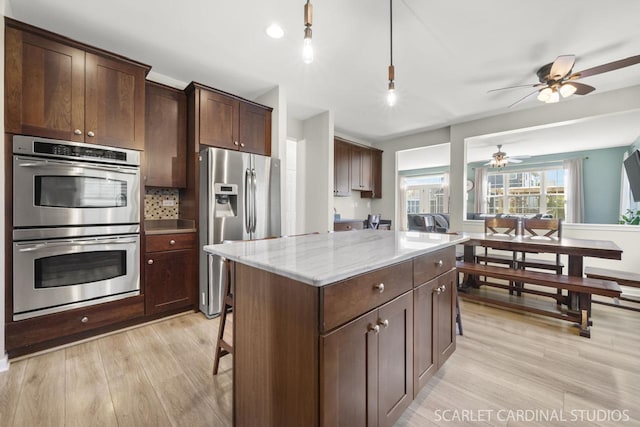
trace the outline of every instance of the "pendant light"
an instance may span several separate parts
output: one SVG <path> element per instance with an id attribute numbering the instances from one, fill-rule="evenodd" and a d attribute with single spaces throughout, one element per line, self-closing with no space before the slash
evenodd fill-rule
<path id="1" fill-rule="evenodd" d="M 304 19 L 305 25 L 303 46 L 303 50 L 302 54 L 304 63 L 309 64 L 313 62 L 314 56 L 312 42 L 312 32 L 311 28 L 312 24 L 312 6 L 308 0 L 307 1 L 304 7 Z"/>
<path id="2" fill-rule="evenodd" d="M 387 104 L 390 106 L 394 106 L 396 102 L 397 98 L 395 90 L 395 85 L 394 81 L 395 77 L 394 75 L 393 54 L 393 37 L 392 14 L 393 9 L 392 4 L 392 0 L 390 0 L 390 64 L 388 68 L 388 81 Z"/>

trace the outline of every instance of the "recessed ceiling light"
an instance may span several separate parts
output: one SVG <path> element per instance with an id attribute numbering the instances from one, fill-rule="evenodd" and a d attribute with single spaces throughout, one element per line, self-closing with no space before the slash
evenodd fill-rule
<path id="1" fill-rule="evenodd" d="M 283 37 L 284 33 L 283 29 L 282 29 L 278 24 L 274 23 L 267 27 L 265 31 L 268 36 L 275 39 L 279 39 Z"/>

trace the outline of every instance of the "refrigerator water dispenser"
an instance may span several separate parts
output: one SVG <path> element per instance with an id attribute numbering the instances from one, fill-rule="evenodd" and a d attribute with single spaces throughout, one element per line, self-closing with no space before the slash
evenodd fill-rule
<path id="1" fill-rule="evenodd" d="M 238 186 L 235 184 L 229 184 L 215 183 L 214 187 L 215 197 L 214 216 L 218 218 L 237 217 L 237 208 Z"/>

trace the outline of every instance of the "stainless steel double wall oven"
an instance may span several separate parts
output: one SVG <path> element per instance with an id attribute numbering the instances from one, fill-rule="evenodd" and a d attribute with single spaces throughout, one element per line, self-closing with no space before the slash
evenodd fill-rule
<path id="1" fill-rule="evenodd" d="M 18 320 L 123 298 L 140 294 L 139 256 L 140 252 L 140 152 L 95 145 L 15 135 L 13 139 L 13 319 Z"/>

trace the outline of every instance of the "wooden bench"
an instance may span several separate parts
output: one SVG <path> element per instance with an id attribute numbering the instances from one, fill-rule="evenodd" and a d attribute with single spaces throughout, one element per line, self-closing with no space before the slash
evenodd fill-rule
<path id="1" fill-rule="evenodd" d="M 621 288 L 615 281 L 554 274 L 550 273 L 485 265 L 474 263 L 457 261 L 456 265 L 458 272 L 469 276 L 469 286 L 461 288 L 460 296 L 466 298 L 523 311 L 531 312 L 573 322 L 580 323 L 580 336 L 590 337 L 590 324 L 592 295 L 599 295 L 615 298 L 620 296 Z M 500 288 L 509 289 L 509 285 L 505 285 L 489 282 L 480 282 L 475 279 L 480 276 L 505 280 L 511 282 L 533 284 L 568 291 L 568 296 L 559 296 L 555 293 L 551 293 L 533 289 L 521 289 L 525 293 L 545 296 L 555 299 L 559 303 L 565 303 L 566 309 L 558 304 L 550 304 L 542 299 L 510 295 L 486 289 L 480 289 L 479 285 L 483 284 Z"/>
<path id="2" fill-rule="evenodd" d="M 608 280 L 615 281 L 620 285 L 629 287 L 640 288 L 640 274 L 636 273 L 601 268 L 589 267 L 585 267 L 585 275 L 589 278 Z M 634 311 L 640 311 L 640 308 L 632 306 L 624 305 L 620 304 L 619 301 L 625 301 L 635 303 L 640 305 L 640 297 L 634 297 L 623 293 L 618 298 L 617 303 L 612 303 L 596 300 L 592 301 L 595 303 L 617 307 Z"/>

